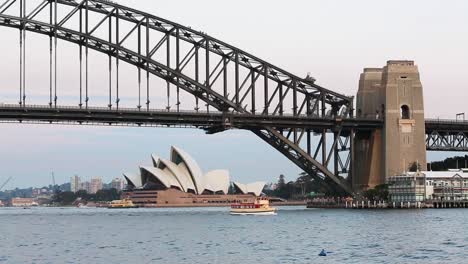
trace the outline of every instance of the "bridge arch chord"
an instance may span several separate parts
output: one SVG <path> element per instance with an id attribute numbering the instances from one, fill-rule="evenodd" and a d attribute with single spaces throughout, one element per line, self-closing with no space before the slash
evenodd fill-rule
<path id="1" fill-rule="evenodd" d="M 95 50 L 117 59 L 136 66 L 139 72 L 142 70 L 154 75 L 167 82 L 168 102 L 170 90 L 176 90 L 176 104 L 178 112 L 180 107 L 179 88 L 195 96 L 197 103 L 196 109 L 198 112 L 198 98 L 218 111 L 271 115 L 284 115 L 291 111 L 294 116 L 304 115 L 323 118 L 352 116 L 353 109 L 352 98 L 344 96 L 319 86 L 310 78 L 300 78 L 245 52 L 198 31 L 149 14 L 107 1 L 97 0 L 45 0 L 30 8 L 31 12 L 26 12 L 26 0 L 4 0 L 0 5 L 0 25 L 47 35 L 52 39 L 60 39 L 78 44 L 80 48 L 80 71 L 82 48 Z M 337 154 L 342 140 L 341 132 L 335 132 L 334 143 L 328 155 L 325 140 L 327 131 L 322 131 L 322 137 L 315 153 L 321 148 L 323 159 L 321 164 L 315 160 L 317 154 L 311 156 L 310 146 L 312 142 L 310 136 L 312 130 L 294 129 L 287 131 L 287 136 L 283 135 L 284 131 L 269 127 L 243 127 L 253 131 L 276 149 L 287 147 L 287 156 L 307 171 L 321 174 L 332 179 L 349 193 L 349 188 L 339 179 L 335 177 L 340 158 Z M 134 24 L 125 35 L 121 35 L 119 29 L 122 21 Z M 131 48 L 127 43 L 133 34 L 137 36 L 137 49 Z M 307 152 L 298 144 L 304 135 L 307 135 Z M 107 40 L 97 33 L 108 23 Z M 103 15 L 91 28 L 90 19 L 93 14 Z M 327 168 L 332 156 L 335 164 L 335 174 L 330 172 Z M 164 63 L 158 55 L 164 45 L 166 55 Z M 67 25 L 77 15 L 79 19 L 78 26 Z M 109 84 L 109 108 L 112 108 L 112 86 Z M 23 85 L 21 103 L 25 106 L 26 91 Z M 72 7 L 58 17 L 59 10 L 63 6 Z M 46 21 L 40 21 L 39 14 L 48 11 Z M 151 37 L 154 32 L 162 33 L 162 37 L 155 40 Z M 182 54 L 182 44 L 191 46 L 186 53 Z M 116 85 L 116 101 L 117 109 L 120 99 Z M 257 107 L 263 100 L 263 110 L 258 112 Z M 234 85 L 229 89 L 230 79 L 234 79 Z M 86 108 L 89 99 L 86 93 L 85 98 Z M 52 107 L 52 89 L 49 103 Z M 148 98 L 146 104 L 149 111 L 150 103 Z M 57 95 L 53 101 L 57 107 Z M 147 85 L 147 99 L 150 91 Z M 176 63 L 171 63 L 173 56 Z M 221 91 L 215 89 L 220 85 Z M 218 58 L 216 64 L 211 63 Z M 19 16 L 14 13 L 19 10 Z M 80 108 L 82 103 L 80 93 Z"/>
<path id="2" fill-rule="evenodd" d="M 20 4 L 26 0 L 5 0 L 0 11 L 3 25 L 17 27 L 50 35 L 70 41 L 86 47 L 98 50 L 120 59 L 124 56 L 126 61 L 146 70 L 159 71 L 159 77 L 167 79 L 182 79 L 181 73 L 192 78 L 181 80 L 167 80 L 178 88 L 185 88 L 182 84 L 186 83 L 195 86 L 194 81 L 203 84 L 199 92 L 204 92 L 203 88 L 212 89 L 216 83 L 222 86 L 222 96 L 237 105 L 254 113 L 282 114 L 291 110 L 293 115 L 304 114 L 308 111 L 318 115 L 335 114 L 347 114 L 352 112 L 352 98 L 333 92 L 315 84 L 313 80 L 300 78 L 252 55 L 203 33 L 159 17 L 107 1 L 91 0 L 76 1 L 72 0 L 41 1 L 36 6 L 30 7 L 31 13 L 20 15 L 15 22 L 14 15 L 7 16 L 8 11 L 16 12 L 12 8 L 14 1 Z M 161 52 L 167 55 L 163 62 L 154 58 Z M 51 19 L 40 19 L 41 13 L 48 13 Z M 234 80 L 235 84 L 228 92 L 229 78 Z M 109 37 L 106 42 L 99 32 L 106 32 Z M 262 112 L 255 108 L 263 100 Z M 184 54 L 182 44 L 188 44 L 189 48 Z M 95 24 L 90 25 L 94 14 L 100 14 L 100 17 L 94 17 Z M 127 30 L 123 30 L 123 23 L 130 25 Z M 309 109 L 304 109 L 307 103 L 311 104 Z M 72 9 L 63 9 L 67 5 Z M 71 23 L 79 19 L 80 23 Z M 215 104 L 215 108 L 223 107 Z M 229 65 L 233 72 L 229 71 Z"/>

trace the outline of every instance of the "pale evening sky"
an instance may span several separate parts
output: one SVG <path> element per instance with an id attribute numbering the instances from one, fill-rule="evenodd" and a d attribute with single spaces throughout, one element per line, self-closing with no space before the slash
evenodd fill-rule
<path id="1" fill-rule="evenodd" d="M 305 0 L 285 1 L 273 0 L 203 1 L 183 0 L 161 1 L 139 0 L 121 0 L 117 2 L 197 29 L 242 49 L 299 76 L 305 76 L 309 71 L 323 87 L 348 95 L 354 95 L 357 90 L 359 75 L 363 67 L 381 67 L 390 59 L 413 59 L 419 67 L 424 88 L 426 117 L 454 118 L 456 113 L 468 111 L 467 101 L 468 39 L 468 2 L 463 0 L 405 0 L 384 1 L 366 0 Z M 150 164 L 150 156 L 152 152 L 167 158 L 171 144 L 184 149 L 198 161 L 204 171 L 220 168 L 231 170 L 231 179 L 246 182 L 259 180 L 276 181 L 279 174 L 285 174 L 292 180 L 301 171 L 275 150 L 247 131 L 230 131 L 215 135 L 204 135 L 202 131 L 189 129 L 125 128 L 0 124 L 0 183 L 10 175 L 14 178 L 5 188 L 48 185 L 51 181 L 50 174 L 54 170 L 58 183 L 63 183 L 75 174 L 88 178 L 101 175 L 107 182 L 127 171 L 136 172 L 138 165 Z M 0 102 L 10 102 L 10 93 L 3 87 L 16 87 L 17 68 L 11 66 L 10 61 L 17 60 L 17 30 L 0 28 L 0 81 L 1 85 Z M 29 72 L 31 78 L 28 83 L 32 84 L 36 77 L 38 83 L 47 79 L 47 67 L 37 67 Z M 37 40 L 37 47 L 44 48 L 42 54 L 31 57 L 40 60 L 47 58 L 47 41 Z M 429 153 L 429 160 L 439 159 L 454 153 Z M 62 52 L 76 52 L 76 46 L 64 43 Z M 75 71 L 63 69 L 62 85 Z M 96 78 L 106 72 L 94 72 Z M 32 36 L 29 45 L 36 46 Z"/>

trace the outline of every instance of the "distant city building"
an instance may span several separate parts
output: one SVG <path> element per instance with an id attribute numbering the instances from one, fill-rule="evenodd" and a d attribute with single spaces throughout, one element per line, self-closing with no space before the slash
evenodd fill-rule
<path id="1" fill-rule="evenodd" d="M 103 188 L 102 179 L 99 177 L 95 177 L 91 179 L 90 193 L 94 194 L 96 193 Z"/>
<path id="2" fill-rule="evenodd" d="M 81 180 L 79 176 L 75 175 L 76 176 L 72 176 L 70 180 L 70 191 L 75 193 L 79 190 L 81 189 Z"/>
<path id="3" fill-rule="evenodd" d="M 37 205 L 33 198 L 12 198 L 11 201 L 11 205 L 14 207 L 27 207 L 35 205 Z"/>
<path id="4" fill-rule="evenodd" d="M 32 191 L 32 197 L 37 197 L 51 193 L 48 189 L 44 188 L 33 188 Z"/>
<path id="5" fill-rule="evenodd" d="M 112 180 L 111 184 L 111 188 L 113 188 L 117 190 L 117 191 L 121 191 L 123 188 L 124 183 L 122 179 L 120 178 L 116 178 Z"/>
<path id="6" fill-rule="evenodd" d="M 91 183 L 88 181 L 84 182 L 82 182 L 80 186 L 81 186 L 80 189 L 81 190 L 83 190 L 87 192 L 87 193 L 91 193 Z"/>
<path id="7" fill-rule="evenodd" d="M 35 197 L 41 194 L 41 189 L 35 188 L 32 190 L 32 196 Z"/>

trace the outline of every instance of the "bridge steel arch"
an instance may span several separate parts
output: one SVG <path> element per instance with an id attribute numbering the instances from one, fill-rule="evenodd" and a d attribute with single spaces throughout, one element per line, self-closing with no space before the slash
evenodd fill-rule
<path id="1" fill-rule="evenodd" d="M 328 186 L 338 186 L 344 193 L 352 193 L 349 183 L 342 175 L 347 174 L 349 180 L 352 170 L 354 128 L 342 127 L 342 121 L 353 116 L 353 98 L 329 90 L 316 84 L 312 77 L 301 78 L 237 48 L 216 39 L 206 34 L 156 16 L 108 1 L 98 0 L 44 0 L 27 9 L 25 0 L 1 0 L 0 5 L 0 25 L 19 29 L 22 60 L 25 60 L 26 31 L 50 36 L 50 91 L 48 104 L 51 110 L 60 108 L 57 86 L 52 77 L 57 70 L 52 58 L 56 59 L 58 38 L 79 45 L 80 78 L 79 109 L 89 110 L 88 77 L 88 50 L 90 49 L 109 55 L 109 76 L 112 75 L 111 59 L 115 60 L 117 79 L 115 85 L 109 80 L 109 111 L 119 111 L 120 104 L 118 75 L 120 61 L 136 66 L 138 73 L 138 111 L 151 111 L 150 92 L 154 92 L 149 83 L 149 76 L 153 75 L 167 81 L 167 112 L 181 112 L 180 91 L 185 92 L 194 96 L 196 103 L 195 112 L 200 111 L 199 100 L 206 102 L 206 111 L 270 117 L 289 115 L 295 117 L 334 120 L 333 128 L 313 127 L 275 127 L 274 123 L 243 126 L 264 140 L 317 180 Z M 20 73 L 19 107 L 28 110 L 26 85 L 24 73 Z M 142 83 L 142 70 L 146 75 L 146 108 L 141 105 Z M 207 131 L 214 132 L 225 130 L 227 126 L 212 126 Z M 175 110 L 169 102 L 170 92 L 176 96 Z M 334 134 L 331 146 L 327 145 L 327 136 L 330 132 Z M 92 15 L 101 17 L 98 22 L 91 25 Z M 123 22 L 131 28 L 121 32 Z M 104 29 L 108 38 L 97 34 Z M 135 38 L 137 45 L 127 44 Z M 320 140 L 313 140 L 312 135 L 318 135 Z M 83 81 L 83 66 L 86 73 Z M 24 63 L 20 71 L 25 72 Z M 153 38 L 156 33 L 160 38 Z M 77 19 L 79 23 L 71 23 Z"/>

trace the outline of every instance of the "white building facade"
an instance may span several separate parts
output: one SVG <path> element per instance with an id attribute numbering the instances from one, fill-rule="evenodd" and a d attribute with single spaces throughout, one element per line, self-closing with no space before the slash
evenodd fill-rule
<path id="1" fill-rule="evenodd" d="M 79 176 L 75 175 L 70 178 L 70 191 L 75 193 L 81 189 L 81 178 Z"/>
<path id="2" fill-rule="evenodd" d="M 455 169 L 457 170 L 441 171 L 411 172 L 403 175 L 391 177 L 388 179 L 390 200 L 394 202 L 416 202 L 428 200 L 449 201 L 468 201 L 468 169 Z"/>

